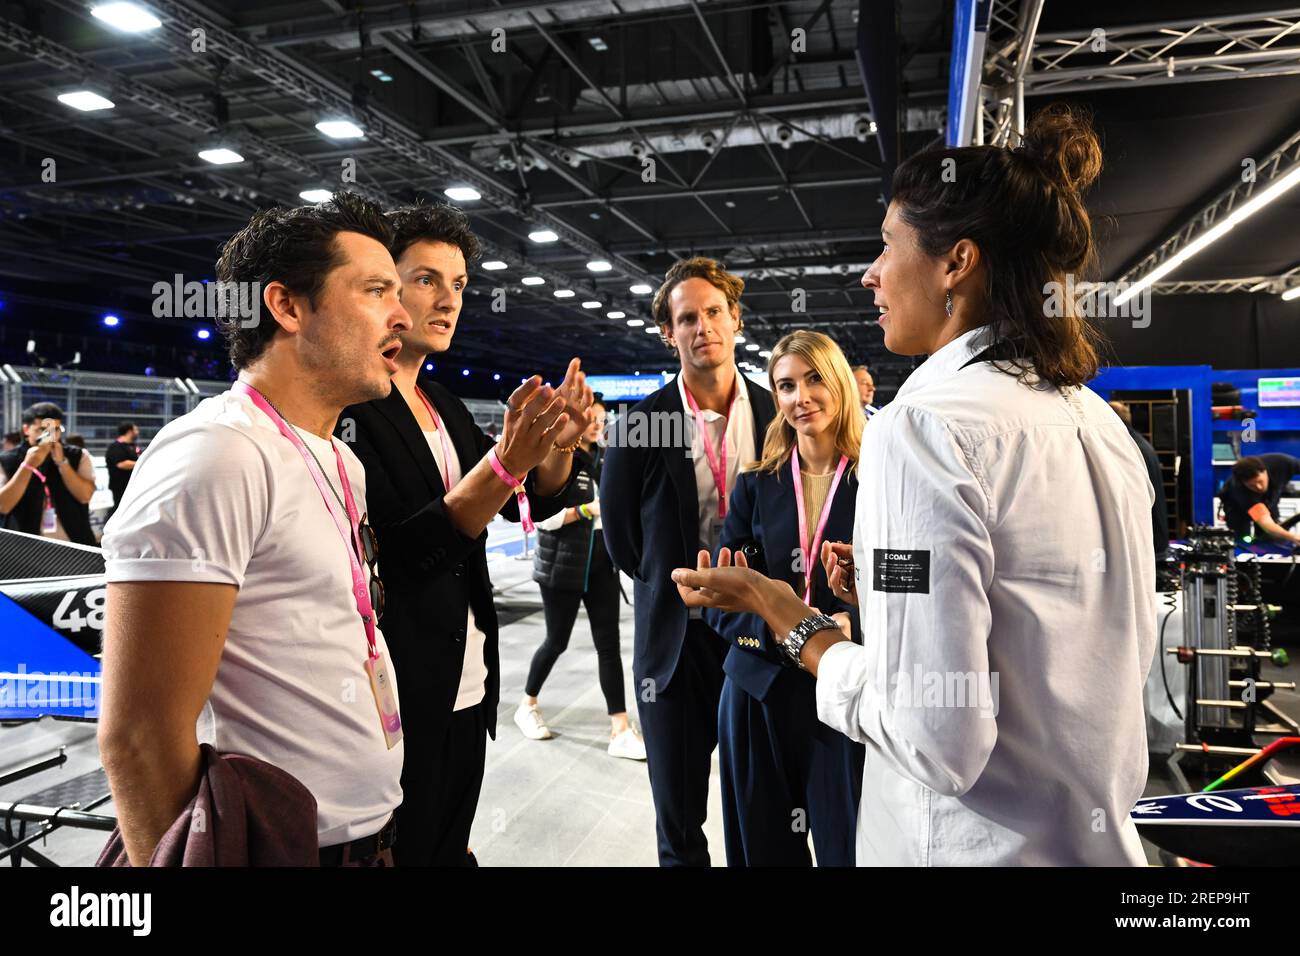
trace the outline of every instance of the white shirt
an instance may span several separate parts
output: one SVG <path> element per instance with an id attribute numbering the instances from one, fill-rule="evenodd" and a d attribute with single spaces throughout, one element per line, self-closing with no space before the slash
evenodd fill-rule
<path id="1" fill-rule="evenodd" d="M 364 665 L 367 654 L 365 630 L 354 600 L 349 553 L 298 451 L 245 395 L 228 392 L 204 400 L 191 412 L 167 424 L 141 456 L 118 510 L 107 524 L 103 538 L 107 582 L 176 581 L 234 584 L 239 588 L 217 674 L 198 726 L 198 738 L 221 752 L 245 754 L 277 766 L 301 781 L 317 798 L 319 845 L 328 846 L 376 833 L 401 801 L 402 743 L 388 750 Z M 342 493 L 331 442 L 298 429 L 333 486 Z M 366 511 L 364 467 L 345 443 L 337 441 L 359 510 Z M 385 655 L 395 685 L 401 684 L 380 632 L 376 648 Z"/>
<path id="2" fill-rule="evenodd" d="M 863 409 L 865 417 L 869 419 L 879 412 L 879 409 L 873 405 L 869 404 L 864 404 Z"/>
<path id="3" fill-rule="evenodd" d="M 973 330 L 945 346 L 916 370 L 863 436 L 854 540 L 864 644 L 835 643 L 820 661 L 816 691 L 819 718 L 867 747 L 856 847 L 859 865 L 1144 865 L 1142 846 L 1128 815 L 1146 782 L 1147 758 L 1142 694 L 1156 638 L 1150 509 L 1154 495 L 1140 454 L 1124 425 L 1094 392 L 1084 389 L 1029 388 L 986 362 L 960 367 L 986 345 L 986 330 Z"/>
<path id="4" fill-rule="evenodd" d="M 481 702 L 486 695 L 486 681 L 488 674 L 485 658 L 486 635 L 477 627 L 471 607 L 467 615 L 466 644 L 460 682 L 453 710 L 458 711 L 471 707 Z M 444 476 L 445 487 L 449 489 L 462 479 L 462 471 L 458 456 L 448 437 L 452 454 L 450 464 L 446 459 L 438 432 L 434 429 L 423 433 L 437 464 L 439 473 Z"/>
<path id="5" fill-rule="evenodd" d="M 754 420 L 745 380 L 737 369 L 735 381 L 736 392 L 730 418 L 712 410 L 700 408 L 716 456 L 720 455 L 722 437 L 725 429 L 727 456 L 725 496 L 728 502 L 741 466 L 755 460 Z M 684 376 L 678 373 L 676 380 L 684 411 L 689 423 L 687 434 L 692 435 L 692 451 L 698 496 L 699 534 L 698 546 L 713 551 L 720 541 L 722 522 L 718 517 L 718 492 L 701 430 L 695 426 L 696 419 L 687 400 Z"/>

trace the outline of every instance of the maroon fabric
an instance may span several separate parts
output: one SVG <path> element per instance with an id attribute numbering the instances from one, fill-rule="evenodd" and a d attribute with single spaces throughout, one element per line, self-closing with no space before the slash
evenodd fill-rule
<path id="1" fill-rule="evenodd" d="M 310 791 L 292 775 L 261 760 L 241 755 L 217 753 L 209 744 L 200 745 L 205 766 L 197 793 L 160 841 L 150 860 L 150 867 L 319 866 L 316 801 Z M 131 866 L 119 830 L 115 828 L 96 865 L 103 867 Z"/>

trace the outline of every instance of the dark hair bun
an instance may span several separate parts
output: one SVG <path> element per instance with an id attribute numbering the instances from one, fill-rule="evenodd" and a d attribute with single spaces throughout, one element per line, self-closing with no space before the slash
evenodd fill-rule
<path id="1" fill-rule="evenodd" d="M 1041 110 L 1032 117 L 1024 134 L 1023 147 L 1025 154 L 1036 162 L 1048 178 L 1059 187 L 1075 194 L 1081 194 L 1093 184 L 1101 172 L 1102 157 L 1100 144 L 1088 115 L 1064 103 L 1055 103 Z"/>

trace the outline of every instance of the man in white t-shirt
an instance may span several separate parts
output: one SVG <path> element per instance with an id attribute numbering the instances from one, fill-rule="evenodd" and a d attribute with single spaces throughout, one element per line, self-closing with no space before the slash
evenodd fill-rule
<path id="1" fill-rule="evenodd" d="M 487 736 L 495 736 L 500 685 L 497 622 L 485 554 L 486 526 L 498 513 L 510 520 L 521 520 L 519 500 L 492 460 L 513 480 L 524 477 L 532 518 L 542 519 L 561 510 L 570 478 L 573 449 L 587 425 L 593 397 L 575 358 L 558 390 L 543 385 L 540 375 L 526 381 L 511 395 L 499 444 L 478 427 L 464 402 L 429 378 L 416 382 L 427 355 L 448 350 L 456 328 L 470 264 L 480 248 L 464 213 L 444 203 L 398 209 L 388 215 L 395 226 L 394 254 L 413 328 L 405 333 L 391 392 L 382 399 L 343 410 L 337 432 L 364 462 L 384 574 L 389 617 L 387 634 L 401 677 L 407 745 L 398 822 L 402 838 L 394 853 L 398 865 L 465 866 L 474 863 L 467 846 L 483 777 Z"/>
<path id="2" fill-rule="evenodd" d="M 255 317 L 235 316 L 219 321 L 242 385 L 210 399 L 162 429 L 139 460 L 122 502 L 104 530 L 107 588 L 103 662 L 104 684 L 99 742 L 128 856 L 141 866 L 195 794 L 203 771 L 200 743 L 265 761 L 292 775 L 315 796 L 321 864 L 383 865 L 390 861 L 403 751 L 400 737 L 382 723 L 366 662 L 388 658 L 381 633 L 372 652 L 354 581 L 372 572 L 363 554 L 354 573 L 353 545 L 331 515 L 347 512 L 343 469 L 359 516 L 366 514 L 365 472 L 351 450 L 330 436 L 344 406 L 387 394 L 408 316 L 400 302 L 401 283 L 386 245 L 392 232 L 380 208 L 353 194 L 341 193 L 319 206 L 259 212 L 223 249 L 216 273 L 259 307 Z"/>

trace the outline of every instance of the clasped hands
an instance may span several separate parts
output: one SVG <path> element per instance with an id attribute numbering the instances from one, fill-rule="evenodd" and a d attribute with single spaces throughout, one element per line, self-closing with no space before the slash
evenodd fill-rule
<path id="1" fill-rule="evenodd" d="M 717 566 L 713 567 L 709 551 L 701 550 L 698 554 L 696 568 L 677 568 L 672 573 L 672 578 L 684 603 L 689 607 L 709 607 L 735 613 L 753 613 L 763 618 L 777 641 L 783 642 L 791 629 L 810 614 L 820 613 L 819 609 L 805 605 L 787 582 L 770 578 L 749 567 L 743 552 L 722 548 L 719 553 Z M 833 591 L 843 602 L 856 606 L 851 543 L 824 542 L 819 556 Z M 847 638 L 851 636 L 849 616 L 844 611 L 832 615 Z"/>

